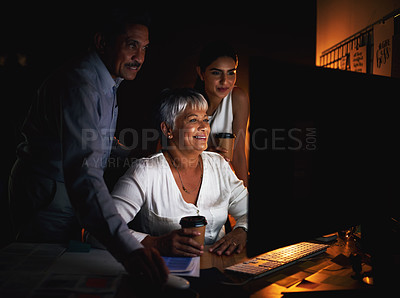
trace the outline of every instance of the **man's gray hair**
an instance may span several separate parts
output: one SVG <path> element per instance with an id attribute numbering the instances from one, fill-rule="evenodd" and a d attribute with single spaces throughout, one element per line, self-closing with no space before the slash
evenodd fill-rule
<path id="1" fill-rule="evenodd" d="M 166 89 L 162 91 L 161 96 L 161 101 L 158 112 L 159 123 L 165 122 L 173 131 L 175 125 L 175 121 L 178 115 L 185 110 L 187 106 L 188 106 L 194 109 L 207 110 L 208 108 L 208 104 L 205 98 L 198 92 L 193 89 L 189 88 L 181 88 L 177 89 Z"/>

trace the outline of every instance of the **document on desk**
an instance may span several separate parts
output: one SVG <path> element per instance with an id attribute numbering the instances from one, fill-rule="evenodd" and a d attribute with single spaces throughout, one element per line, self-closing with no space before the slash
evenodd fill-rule
<path id="1" fill-rule="evenodd" d="M 188 276 L 199 277 L 200 275 L 200 257 L 188 258 L 190 257 L 163 257 L 164 260 L 171 274 L 183 276 Z"/>
<path id="2" fill-rule="evenodd" d="M 126 272 L 124 268 L 121 263 L 117 262 L 113 256 L 106 250 L 92 248 L 89 253 L 81 252 L 66 252 L 61 256 L 57 260 L 49 269 L 49 272 L 57 274 L 73 274 L 100 275 L 104 275 L 117 276 Z"/>

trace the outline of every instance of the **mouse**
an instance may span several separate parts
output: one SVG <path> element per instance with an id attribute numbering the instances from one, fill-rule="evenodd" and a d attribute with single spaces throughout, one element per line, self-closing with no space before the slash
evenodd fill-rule
<path id="1" fill-rule="evenodd" d="M 167 281 L 165 284 L 165 286 L 177 289 L 186 289 L 190 287 L 190 285 L 189 281 L 181 277 L 171 274 L 169 274 L 168 277 Z"/>

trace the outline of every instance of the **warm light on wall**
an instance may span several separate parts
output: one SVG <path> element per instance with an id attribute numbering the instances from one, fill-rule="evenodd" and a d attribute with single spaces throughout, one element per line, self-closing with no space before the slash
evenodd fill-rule
<path id="1" fill-rule="evenodd" d="M 316 65 L 319 66 L 321 53 L 359 31 L 374 23 L 395 10 L 400 8 L 400 1 L 386 0 L 366 0 L 362 1 L 354 0 L 317 0 L 316 49 Z"/>

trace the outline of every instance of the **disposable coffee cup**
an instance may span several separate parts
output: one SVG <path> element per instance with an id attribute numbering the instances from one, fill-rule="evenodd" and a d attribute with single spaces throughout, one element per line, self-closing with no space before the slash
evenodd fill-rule
<path id="1" fill-rule="evenodd" d="M 196 236 L 192 238 L 200 244 L 201 245 L 205 244 L 204 243 L 205 235 L 205 228 L 207 224 L 207 219 L 203 216 L 189 216 L 181 218 L 180 223 L 181 227 L 184 228 L 189 228 L 197 231 L 201 233 L 199 236 Z"/>
<path id="2" fill-rule="evenodd" d="M 221 154 L 223 155 L 230 160 L 232 160 L 233 154 L 234 144 L 235 138 L 236 136 L 232 133 L 219 133 L 215 136 L 217 143 L 217 145 L 227 150 L 227 152 Z"/>

